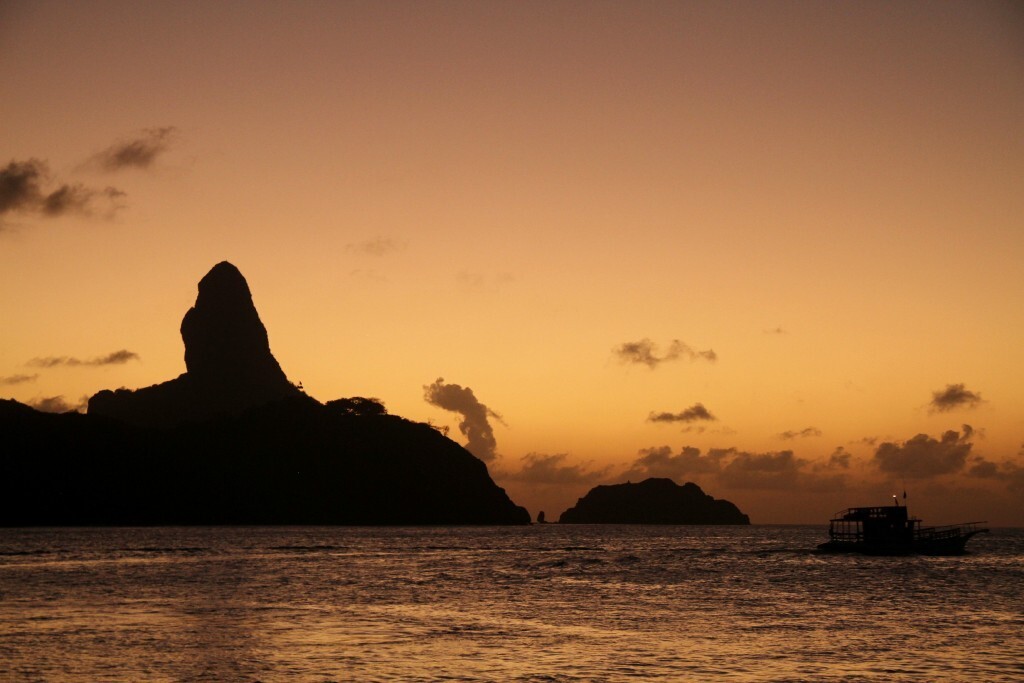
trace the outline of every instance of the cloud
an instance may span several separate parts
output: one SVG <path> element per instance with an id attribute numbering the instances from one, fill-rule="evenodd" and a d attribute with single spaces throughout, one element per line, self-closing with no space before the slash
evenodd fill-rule
<path id="1" fill-rule="evenodd" d="M 527 482 L 534 484 L 592 484 L 604 478 L 611 467 L 606 467 L 599 470 L 587 470 L 582 464 L 567 465 L 563 464 L 568 454 L 549 454 L 531 453 L 521 458 L 524 463 L 519 471 L 503 473 L 500 478 L 507 480 Z"/>
<path id="2" fill-rule="evenodd" d="M 1015 492 L 1024 492 L 1024 467 L 1015 463 L 1007 462 L 1003 464 L 1001 477 L 1007 480 L 1009 490 Z"/>
<path id="3" fill-rule="evenodd" d="M 828 491 L 839 489 L 845 484 L 845 475 L 832 473 L 837 468 L 843 468 L 842 462 L 850 456 L 836 453 L 825 466 L 794 456 L 793 451 L 755 453 L 732 448 L 711 448 L 703 455 L 699 448 L 687 446 L 674 455 L 668 446 L 640 450 L 640 457 L 618 478 L 632 480 L 650 477 L 665 477 L 678 480 L 697 475 L 716 479 L 719 486 L 737 489 Z"/>
<path id="4" fill-rule="evenodd" d="M 85 360 L 73 357 L 50 357 L 34 358 L 25 364 L 32 367 L 49 368 L 61 366 L 75 367 L 82 366 L 89 366 L 93 367 L 124 364 L 132 360 L 139 360 L 140 356 L 134 352 L 122 349 L 103 356 Z"/>
<path id="5" fill-rule="evenodd" d="M 17 213 L 42 215 L 50 218 L 75 213 L 90 216 L 100 203 L 105 203 L 109 214 L 122 207 L 120 201 L 125 193 L 111 186 L 101 190 L 87 187 L 81 184 L 61 184 L 54 187 L 46 162 L 36 159 L 24 161 L 12 161 L 0 171 L 0 215 Z"/>
<path id="6" fill-rule="evenodd" d="M 781 335 L 785 335 L 789 333 L 780 326 L 773 329 L 766 330 L 762 331 L 766 334 Z"/>
<path id="7" fill-rule="evenodd" d="M 33 208 L 37 206 L 41 199 L 40 179 L 47 174 L 46 164 L 34 158 L 24 162 L 12 161 L 0 171 L 0 214 Z"/>
<path id="8" fill-rule="evenodd" d="M 622 363 L 643 364 L 653 369 L 663 363 L 677 360 L 685 357 L 691 361 L 702 360 L 714 363 L 717 359 L 717 355 L 713 350 L 697 351 L 678 339 L 672 341 L 666 353 L 661 356 L 657 355 L 656 346 L 650 339 L 645 338 L 635 342 L 626 342 L 614 348 L 613 352 Z"/>
<path id="9" fill-rule="evenodd" d="M 948 412 L 962 407 L 973 408 L 984 402 L 980 394 L 966 389 L 965 384 L 948 384 L 945 389 L 933 392 L 930 404 L 930 412 Z"/>
<path id="10" fill-rule="evenodd" d="M 814 427 L 808 427 L 799 431 L 794 431 L 788 430 L 778 434 L 777 437 L 784 440 L 790 440 L 798 438 L 817 437 L 823 436 L 821 430 Z"/>
<path id="11" fill-rule="evenodd" d="M 669 412 L 656 413 L 652 412 L 648 417 L 648 421 L 653 422 L 666 422 L 670 423 L 681 422 L 688 423 L 698 421 L 713 421 L 718 420 L 699 402 L 692 406 L 678 413 L 667 413 Z"/>
<path id="12" fill-rule="evenodd" d="M 467 437 L 466 449 L 485 462 L 493 461 L 496 456 L 496 441 L 488 418 L 493 417 L 500 422 L 502 417 L 477 400 L 471 388 L 453 384 L 445 384 L 443 378 L 439 378 L 432 384 L 424 387 L 424 399 L 430 404 L 462 415 L 463 420 L 459 425 L 460 432 Z"/>
<path id="13" fill-rule="evenodd" d="M 982 457 L 978 457 L 973 459 L 970 467 L 967 472 L 969 476 L 981 478 L 1000 478 L 999 465 Z"/>
<path id="14" fill-rule="evenodd" d="M 92 157 L 91 163 L 105 171 L 112 172 L 128 168 L 146 169 L 153 165 L 159 155 L 168 150 L 173 143 L 177 135 L 177 129 L 172 126 L 145 129 L 131 139 L 119 141 Z"/>
<path id="15" fill-rule="evenodd" d="M 673 479 L 680 479 L 693 474 L 718 473 L 721 469 L 721 461 L 729 453 L 720 449 L 711 449 L 707 455 L 702 455 L 700 449 L 688 446 L 682 448 L 678 454 L 673 455 L 670 447 L 662 446 L 639 450 L 639 456 L 621 478 L 631 480 L 652 477 L 663 477 Z"/>
<path id="16" fill-rule="evenodd" d="M 962 434 L 954 430 L 948 430 L 938 440 L 925 434 L 919 434 L 902 443 L 884 442 L 877 447 L 873 459 L 875 465 L 883 472 L 907 477 L 926 478 L 962 471 L 973 446 L 970 441 L 974 433 L 973 427 L 964 424 Z"/>
<path id="17" fill-rule="evenodd" d="M 11 386 L 35 381 L 39 375 L 35 374 L 29 375 L 19 374 L 4 377 L 0 377 L 0 385 L 5 386 Z"/>
<path id="18" fill-rule="evenodd" d="M 795 457 L 793 451 L 785 450 L 777 452 L 753 453 L 742 451 L 735 451 L 732 458 L 719 474 L 719 482 L 735 488 L 758 489 L 789 489 L 800 477 L 802 469 L 809 461 Z"/>
<path id="19" fill-rule="evenodd" d="M 35 399 L 28 401 L 28 405 L 39 411 L 50 413 L 80 412 L 84 411 L 88 402 L 88 397 L 84 396 L 75 404 L 68 403 L 62 395 Z"/>
<path id="20" fill-rule="evenodd" d="M 840 446 L 831 454 L 825 468 L 834 468 L 849 469 L 852 455 L 841 446 Z"/>
<path id="21" fill-rule="evenodd" d="M 345 247 L 346 251 L 377 257 L 381 257 L 386 255 L 404 250 L 405 245 L 397 242 L 389 238 L 377 237 L 376 238 L 354 243 L 348 243 Z"/>

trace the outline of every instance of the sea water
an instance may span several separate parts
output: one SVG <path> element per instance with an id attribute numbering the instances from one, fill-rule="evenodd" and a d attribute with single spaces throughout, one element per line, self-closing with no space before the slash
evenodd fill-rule
<path id="1" fill-rule="evenodd" d="M 813 554 L 812 548 L 825 537 L 824 527 L 613 526 L 539 525 L 497 528 L 164 528 L 0 529 L 0 681 L 623 681 L 627 680 L 848 681 L 1024 681 L 1024 531 L 999 529 L 971 540 L 968 555 L 956 557 L 873 557 Z"/>

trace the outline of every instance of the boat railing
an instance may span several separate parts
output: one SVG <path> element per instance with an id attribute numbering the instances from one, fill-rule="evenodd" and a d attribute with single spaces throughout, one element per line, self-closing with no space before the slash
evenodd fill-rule
<path id="1" fill-rule="evenodd" d="M 983 526 L 986 522 L 970 522 L 960 524 L 931 527 L 925 527 L 918 530 L 918 538 L 923 538 L 939 540 L 943 539 L 954 538 L 964 535 L 970 535 L 989 531 Z"/>

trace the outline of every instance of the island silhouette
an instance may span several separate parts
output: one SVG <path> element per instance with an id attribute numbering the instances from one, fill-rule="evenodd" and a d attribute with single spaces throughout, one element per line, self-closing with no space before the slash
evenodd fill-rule
<path id="1" fill-rule="evenodd" d="M 321 403 L 290 382 L 270 350 L 267 332 L 255 308 L 247 282 L 235 265 L 222 261 L 199 282 L 197 301 L 181 321 L 187 371 L 172 380 L 136 390 L 101 391 L 90 398 L 87 413 L 46 414 L 12 400 L 0 400 L 0 526 L 122 525 L 313 524 L 415 525 L 430 524 L 528 524 L 531 516 L 492 481 L 484 463 L 431 426 L 388 414 L 382 404 L 370 398 L 352 397 Z"/>
<path id="2" fill-rule="evenodd" d="M 600 485 L 592 489 L 572 507 L 563 512 L 559 519 L 559 523 L 591 524 L 596 523 L 631 524 L 750 524 L 749 517 L 738 509 L 733 503 L 707 495 L 698 485 L 690 482 L 680 485 L 667 478 L 649 478 L 638 483 L 627 483 L 611 485 Z"/>

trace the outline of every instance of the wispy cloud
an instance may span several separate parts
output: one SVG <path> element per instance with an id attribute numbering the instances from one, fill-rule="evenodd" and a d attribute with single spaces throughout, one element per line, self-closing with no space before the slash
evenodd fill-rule
<path id="1" fill-rule="evenodd" d="M 505 472 L 500 475 L 503 480 L 527 482 L 534 484 L 591 484 L 601 480 L 609 473 L 610 467 L 606 467 L 598 470 L 589 470 L 582 464 L 564 464 L 567 458 L 567 454 L 551 454 L 531 453 L 522 457 L 523 465 L 517 472 Z"/>
<path id="2" fill-rule="evenodd" d="M 33 382 L 37 380 L 39 376 L 38 374 L 27 375 L 23 374 L 0 377 L 0 385 L 7 386 L 11 386 L 26 383 Z"/>
<path id="3" fill-rule="evenodd" d="M 399 252 L 405 249 L 406 245 L 389 238 L 381 237 L 345 244 L 346 251 L 370 256 L 379 257 L 394 253 Z"/>
<path id="4" fill-rule="evenodd" d="M 808 427 L 798 431 L 788 430 L 778 434 L 777 437 L 783 440 L 790 440 L 798 438 L 818 437 L 822 436 L 821 430 L 814 427 Z"/>
<path id="5" fill-rule="evenodd" d="M 654 369 L 663 363 L 685 358 L 691 361 L 702 360 L 714 363 L 717 359 L 717 355 L 711 348 L 703 351 L 696 350 L 678 339 L 673 340 L 664 354 L 659 356 L 657 346 L 650 339 L 645 338 L 635 342 L 628 342 L 621 344 L 613 349 L 613 353 L 623 363 L 647 365 L 650 369 Z"/>
<path id="6" fill-rule="evenodd" d="M 113 172 L 129 168 L 144 169 L 151 167 L 159 156 L 171 147 L 177 136 L 177 129 L 172 126 L 145 129 L 133 137 L 116 142 L 104 150 L 94 155 L 89 164 L 108 172 Z"/>
<path id="7" fill-rule="evenodd" d="M 973 428 L 965 423 L 962 427 L 963 433 L 953 430 L 947 430 L 938 440 L 922 433 L 902 442 L 884 442 L 878 445 L 873 457 L 873 462 L 881 472 L 908 477 L 925 478 L 962 471 L 972 448 L 971 438 L 974 434 Z"/>
<path id="8" fill-rule="evenodd" d="M 456 276 L 456 281 L 459 287 L 465 290 L 491 292 L 495 292 L 515 281 L 515 276 L 507 272 L 502 272 L 492 275 L 482 273 L 467 271 L 460 271 Z"/>
<path id="9" fill-rule="evenodd" d="M 666 412 L 656 413 L 652 412 L 648 417 L 648 421 L 653 422 L 678 423 L 678 422 L 689 423 L 699 421 L 714 421 L 718 419 L 708 411 L 702 403 L 699 402 L 686 409 L 678 413 L 672 413 Z"/>
<path id="10" fill-rule="evenodd" d="M 973 408 L 984 402 L 980 394 L 966 389 L 964 383 L 959 384 L 949 384 L 942 390 L 934 391 L 930 405 L 930 412 L 948 412 L 960 408 Z"/>
<path id="11" fill-rule="evenodd" d="M 86 409 L 88 402 L 88 396 L 81 397 L 77 403 L 70 403 L 61 395 L 35 399 L 28 401 L 28 405 L 42 412 L 52 413 L 81 412 Z"/>
<path id="12" fill-rule="evenodd" d="M 62 366 L 72 367 L 87 366 L 93 367 L 124 364 L 132 360 L 139 360 L 140 356 L 134 352 L 122 349 L 103 356 L 90 359 L 82 359 L 65 356 L 38 357 L 26 362 L 27 366 L 42 368 L 50 368 Z"/>
<path id="13" fill-rule="evenodd" d="M 119 209 L 125 193 L 113 187 L 102 189 L 91 188 L 81 184 L 58 184 L 53 181 L 46 162 L 36 159 L 24 161 L 12 161 L 0 171 L 0 219 L 6 214 L 35 214 L 47 217 L 56 217 L 68 214 L 92 215 L 95 211 L 103 209 L 109 215 Z"/>
<path id="14" fill-rule="evenodd" d="M 463 420 L 459 425 L 460 432 L 467 437 L 466 449 L 485 462 L 493 461 L 496 456 L 496 441 L 489 418 L 493 417 L 500 422 L 502 417 L 479 401 L 470 387 L 463 387 L 457 384 L 445 384 L 443 378 L 438 378 L 435 382 L 424 387 L 424 399 L 430 404 L 462 415 Z"/>

